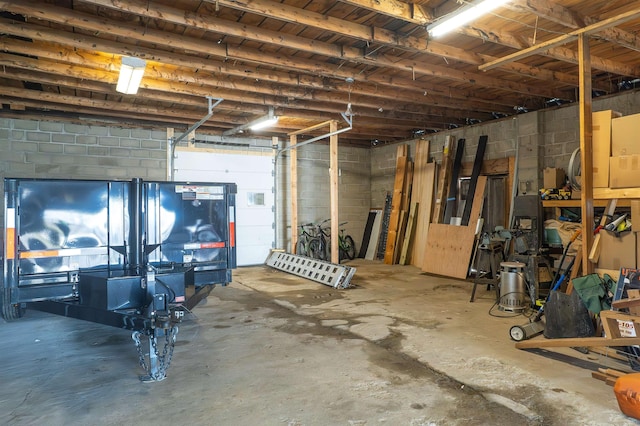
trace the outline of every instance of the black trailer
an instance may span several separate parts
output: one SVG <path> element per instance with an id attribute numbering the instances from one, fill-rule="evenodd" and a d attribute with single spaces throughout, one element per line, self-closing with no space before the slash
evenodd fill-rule
<path id="1" fill-rule="evenodd" d="M 27 179 L 6 178 L 4 182 L 4 261 L 3 280 L 0 284 L 0 304 L 2 316 L 9 321 L 21 318 L 26 307 L 131 330 L 145 374 L 141 379 L 147 381 L 163 381 L 170 363 L 178 329 L 177 325 L 196 304 L 206 297 L 216 284 L 225 285 L 231 282 L 232 271 L 236 266 L 235 229 L 235 203 L 236 185 L 231 183 L 153 182 L 136 179 L 124 181 Z M 148 356 L 142 346 L 142 339 L 148 339 Z"/>

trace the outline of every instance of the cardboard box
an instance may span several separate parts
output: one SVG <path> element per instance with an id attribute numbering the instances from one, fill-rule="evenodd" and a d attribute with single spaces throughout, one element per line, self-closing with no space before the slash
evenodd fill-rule
<path id="1" fill-rule="evenodd" d="M 621 117 L 620 113 L 609 110 L 592 113 L 592 123 L 593 137 L 592 141 L 593 159 L 593 188 L 609 188 L 609 172 L 611 152 L 612 118 Z"/>
<path id="2" fill-rule="evenodd" d="M 617 156 L 640 154 L 640 114 L 626 116 L 612 119 L 612 147 L 611 156 Z"/>
<path id="3" fill-rule="evenodd" d="M 566 176 L 564 170 L 559 168 L 545 168 L 543 172 L 543 180 L 545 189 L 553 189 L 562 188 L 565 184 Z"/>
<path id="4" fill-rule="evenodd" d="M 626 156 L 610 157 L 610 188 L 627 188 L 640 187 L 640 155 L 630 155 Z"/>
<path id="5" fill-rule="evenodd" d="M 600 256 L 598 262 L 598 268 L 605 269 L 617 270 L 623 267 L 635 268 L 637 259 L 637 245 L 635 232 L 627 232 L 622 234 L 620 238 L 609 232 L 602 230 L 600 233 Z"/>

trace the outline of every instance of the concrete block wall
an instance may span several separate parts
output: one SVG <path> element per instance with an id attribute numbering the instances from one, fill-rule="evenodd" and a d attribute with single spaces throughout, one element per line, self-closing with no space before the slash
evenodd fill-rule
<path id="1" fill-rule="evenodd" d="M 571 154 L 579 145 L 579 105 L 568 105 L 545 110 L 522 114 L 512 117 L 441 132 L 424 136 L 430 143 L 430 156 L 434 161 L 441 163 L 443 148 L 446 136 L 452 135 L 457 140 L 461 138 L 466 139 L 463 161 L 474 161 L 479 135 L 489 135 L 485 159 L 503 158 L 516 155 L 516 147 L 518 147 L 518 190 L 520 194 L 535 192 L 542 186 L 542 170 L 546 167 L 557 167 L 567 169 Z M 371 155 L 371 204 L 375 207 L 383 206 L 386 193 L 392 193 L 395 173 L 395 156 L 397 144 L 374 146 Z M 626 115 L 640 113 L 640 90 L 617 95 L 593 99 L 593 111 L 612 109 Z M 410 156 L 413 158 L 415 141 L 406 141 L 410 146 Z"/>
<path id="2" fill-rule="evenodd" d="M 139 177 L 149 180 L 166 180 L 166 131 L 158 131 L 54 122 L 13 119 L 0 119 L 0 193 L 4 192 L 3 181 L 4 177 L 27 178 L 93 179 L 128 179 Z M 0 216 L 4 214 L 4 198 L 1 199 Z M 0 224 L 4 223 L 3 216 Z"/>
<path id="3" fill-rule="evenodd" d="M 494 159 L 515 156 L 518 131 L 517 120 L 513 118 L 509 118 L 486 123 L 437 133 L 423 136 L 426 140 L 430 141 L 430 159 L 441 164 L 444 145 L 447 137 L 452 134 L 456 141 L 465 137 L 465 146 L 463 162 L 473 162 L 476 154 L 480 135 L 488 135 L 488 143 L 484 159 Z M 386 193 L 392 193 L 393 189 L 396 166 L 396 150 L 398 144 L 382 144 L 371 149 L 371 205 L 375 208 L 383 208 Z M 409 144 L 409 155 L 412 160 L 415 156 L 415 150 L 416 140 L 409 140 L 401 143 Z"/>
<path id="4" fill-rule="evenodd" d="M 543 142 L 545 150 L 542 167 L 555 167 L 567 170 L 571 155 L 580 144 L 579 135 L 579 105 L 572 105 L 565 107 L 557 108 L 543 112 L 542 124 Z M 640 90 L 602 98 L 593 99 L 593 111 L 613 110 L 621 113 L 623 116 L 640 113 Z"/>
<path id="5" fill-rule="evenodd" d="M 348 222 L 344 227 L 345 233 L 352 236 L 356 244 L 356 249 L 359 250 L 367 218 L 371 205 L 370 190 L 371 186 L 370 165 L 371 161 L 370 150 L 366 148 L 339 146 L 338 151 L 339 175 L 339 192 L 338 209 L 340 222 Z M 327 143 L 321 141 L 297 148 L 298 196 L 298 223 L 317 223 L 330 217 L 330 204 L 329 147 Z M 292 235 L 290 206 L 291 202 L 291 186 L 289 170 L 290 164 L 290 156 L 288 150 L 277 159 L 277 221 L 279 225 L 277 246 L 290 251 L 291 235 Z"/>

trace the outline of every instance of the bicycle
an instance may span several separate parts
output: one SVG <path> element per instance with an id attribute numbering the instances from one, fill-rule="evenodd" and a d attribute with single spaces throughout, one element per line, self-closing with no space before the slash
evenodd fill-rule
<path id="1" fill-rule="evenodd" d="M 353 238 L 349 235 L 344 234 L 345 229 L 341 229 L 339 236 L 339 251 L 341 260 L 345 258 L 351 260 L 355 259 L 355 244 Z M 341 226 L 347 223 L 345 221 Z"/>
<path id="2" fill-rule="evenodd" d="M 313 245 L 314 257 L 320 260 L 325 260 L 330 259 L 330 253 L 329 248 L 328 241 L 330 241 L 330 234 L 325 231 L 329 229 L 322 226 L 331 219 L 327 219 L 314 226 L 316 226 L 316 235 L 313 241 L 309 243 L 311 247 Z"/>
<path id="3" fill-rule="evenodd" d="M 344 234 L 345 229 L 341 229 L 338 236 L 339 256 L 340 261 L 347 259 L 352 261 L 355 257 L 355 244 L 353 238 L 349 235 Z M 317 237 L 319 246 L 319 250 L 318 254 L 323 257 L 316 257 L 321 260 L 326 260 L 330 258 L 330 234 L 324 231 L 329 228 L 323 228 L 323 224 L 329 221 L 331 219 L 327 219 L 316 226 L 317 228 Z M 349 222 L 343 222 L 338 225 L 342 226 Z"/>
<path id="4" fill-rule="evenodd" d="M 296 248 L 296 254 L 311 257 L 316 257 L 312 255 L 313 251 L 311 248 L 311 243 L 316 237 L 312 234 L 307 231 L 307 228 L 311 228 L 315 226 L 311 223 L 299 225 L 300 231 Z M 317 247 L 317 243 L 313 245 Z"/>

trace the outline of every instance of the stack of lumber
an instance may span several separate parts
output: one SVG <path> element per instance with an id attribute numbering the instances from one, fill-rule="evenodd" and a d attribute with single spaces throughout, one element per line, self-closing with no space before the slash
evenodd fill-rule
<path id="1" fill-rule="evenodd" d="M 421 267 L 430 222 L 434 197 L 434 189 L 436 169 L 436 163 L 429 163 L 429 154 L 430 142 L 426 140 L 417 140 L 413 162 L 409 156 L 408 145 L 404 144 L 397 147 L 396 172 L 392 196 L 391 211 L 387 233 L 384 260 L 385 264 L 410 264 Z"/>
<path id="2" fill-rule="evenodd" d="M 403 234 L 400 231 L 403 225 L 406 226 L 408 201 L 410 196 L 407 192 L 410 187 L 407 183 L 408 171 L 413 168 L 409 164 L 408 150 L 409 146 L 406 143 L 398 146 L 397 150 L 396 171 L 392 196 L 391 213 L 387 233 L 387 240 L 384 258 L 384 264 L 390 264 L 397 263 L 396 260 L 400 253 L 399 246 L 399 236 Z"/>
<path id="3" fill-rule="evenodd" d="M 429 161 L 429 154 L 430 142 L 426 140 L 419 140 L 416 145 L 410 215 L 409 216 L 410 221 L 405 236 L 405 242 L 402 252 L 400 264 L 410 264 L 419 267 L 423 266 L 422 265 L 433 207 L 434 193 L 434 187 L 436 175 L 436 164 Z M 412 218 L 411 211 L 412 209 L 414 213 Z"/>

